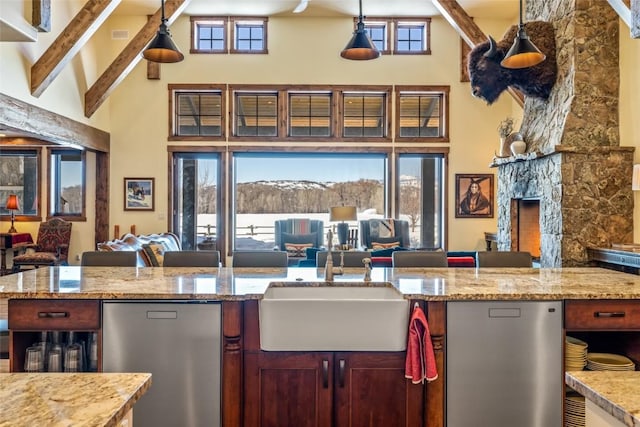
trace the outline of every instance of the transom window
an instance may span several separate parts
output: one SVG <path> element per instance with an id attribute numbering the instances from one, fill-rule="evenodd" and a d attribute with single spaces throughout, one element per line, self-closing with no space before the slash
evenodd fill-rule
<path id="1" fill-rule="evenodd" d="M 343 97 L 343 137 L 382 137 L 386 136 L 386 123 L 387 109 L 386 94 L 382 93 L 345 93 Z"/>
<path id="2" fill-rule="evenodd" d="M 256 136 L 273 137 L 278 136 L 278 93 L 265 93 L 235 92 L 234 105 L 234 127 L 236 136 Z"/>
<path id="3" fill-rule="evenodd" d="M 192 38 L 193 41 L 192 46 L 191 53 L 228 53 L 227 42 L 227 20 L 222 18 L 210 17 L 197 17 L 191 16 Z"/>
<path id="4" fill-rule="evenodd" d="M 448 128 L 447 124 L 449 87 L 412 87 L 396 86 L 396 139 L 400 140 L 433 141 L 448 141 Z"/>
<path id="5" fill-rule="evenodd" d="M 380 53 L 385 54 L 390 53 L 389 44 L 389 30 L 390 26 L 387 21 L 381 20 L 365 20 L 365 31 L 372 41 Z M 357 20 L 353 21 L 357 23 Z"/>
<path id="6" fill-rule="evenodd" d="M 331 121 L 332 113 L 331 109 L 332 99 L 331 93 L 289 93 L 289 136 L 293 136 L 302 137 L 306 136 L 321 137 L 327 137 L 331 136 Z"/>
<path id="7" fill-rule="evenodd" d="M 394 20 L 395 36 L 395 41 L 394 54 L 431 54 L 430 47 L 430 17 L 418 20 L 410 19 L 398 19 Z"/>
<path id="8" fill-rule="evenodd" d="M 173 95 L 172 101 L 173 108 L 172 139 L 220 139 L 224 136 L 225 92 L 222 86 L 204 85 L 200 86 L 196 85 L 169 85 L 170 91 Z"/>
<path id="9" fill-rule="evenodd" d="M 267 53 L 267 18 L 255 18 L 251 19 L 243 18 L 230 18 L 233 35 L 232 39 L 234 44 L 231 53 Z"/>

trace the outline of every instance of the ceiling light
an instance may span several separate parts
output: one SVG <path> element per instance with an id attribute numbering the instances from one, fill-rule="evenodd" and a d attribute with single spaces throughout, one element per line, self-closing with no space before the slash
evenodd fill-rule
<path id="1" fill-rule="evenodd" d="M 164 6 L 164 0 L 161 0 L 161 23 L 155 37 L 151 42 L 143 53 L 143 57 L 149 61 L 163 63 L 173 63 L 182 61 L 184 56 L 173 42 L 169 31 L 166 24 L 167 20 L 165 17 Z"/>
<path id="2" fill-rule="evenodd" d="M 365 31 L 365 25 L 363 21 L 362 8 L 362 0 L 359 0 L 359 14 L 357 26 L 350 41 L 342 51 L 340 54 L 342 58 L 353 60 L 368 60 L 378 58 L 380 53 Z"/>
<path id="3" fill-rule="evenodd" d="M 300 0 L 300 2 L 293 11 L 293 13 L 299 13 L 303 12 L 307 8 L 309 0 Z"/>
<path id="4" fill-rule="evenodd" d="M 505 57 L 501 62 L 501 65 L 506 68 L 515 69 L 532 67 L 540 63 L 546 59 L 546 57 L 530 40 L 524 28 L 522 16 L 523 12 L 522 0 L 520 0 L 519 21 L 518 33 L 514 39 L 514 43 L 507 53 Z"/>

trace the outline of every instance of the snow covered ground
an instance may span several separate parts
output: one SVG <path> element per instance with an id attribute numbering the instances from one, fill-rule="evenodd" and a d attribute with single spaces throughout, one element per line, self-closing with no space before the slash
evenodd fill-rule
<path id="1" fill-rule="evenodd" d="M 282 213 L 280 214 L 240 214 L 236 216 L 236 249 L 244 250 L 255 249 L 263 249 L 270 250 L 275 246 L 274 231 L 274 225 L 275 221 L 280 219 L 299 218 L 318 219 L 324 221 L 325 228 L 333 224 L 329 220 L 329 213 L 308 213 L 304 214 L 296 213 Z M 358 220 L 348 222 L 351 228 L 358 228 L 358 221 L 373 218 L 383 218 L 383 214 L 378 214 L 375 209 L 370 209 L 358 213 Z M 205 231 L 208 224 L 214 225 L 216 222 L 216 215 L 206 214 L 200 214 L 198 217 L 198 230 L 200 234 Z"/>

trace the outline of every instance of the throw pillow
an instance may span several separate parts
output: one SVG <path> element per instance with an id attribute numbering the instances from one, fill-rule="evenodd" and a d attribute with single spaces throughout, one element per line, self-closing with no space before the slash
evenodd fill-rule
<path id="1" fill-rule="evenodd" d="M 290 257 L 305 257 L 307 248 L 313 247 L 313 243 L 302 243 L 298 244 L 294 243 L 285 243 L 285 248 L 287 252 Z"/>
<path id="2" fill-rule="evenodd" d="M 282 239 L 283 243 L 304 244 L 309 243 L 314 244 L 316 240 L 316 234 L 302 234 L 282 233 Z"/>
<path id="3" fill-rule="evenodd" d="M 375 250 L 382 249 L 386 249 L 400 246 L 400 242 L 398 241 L 395 241 L 391 242 L 386 242 L 388 243 L 380 242 L 371 242 L 371 249 Z"/>
<path id="4" fill-rule="evenodd" d="M 142 245 L 142 254 L 145 260 L 145 264 L 150 266 L 159 267 L 163 266 L 163 261 L 165 249 L 163 244 L 159 242 L 150 242 L 150 243 Z"/>
<path id="5" fill-rule="evenodd" d="M 313 260 L 314 264 L 315 263 L 316 257 L 316 253 L 323 249 L 316 247 L 310 247 L 306 249 L 306 258 L 309 260 Z"/>

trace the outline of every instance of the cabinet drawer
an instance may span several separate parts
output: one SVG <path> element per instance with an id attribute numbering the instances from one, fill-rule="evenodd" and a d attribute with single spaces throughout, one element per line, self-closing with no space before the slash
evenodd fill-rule
<path id="1" fill-rule="evenodd" d="M 640 329 L 640 301 L 622 300 L 567 300 L 565 303 L 565 329 L 570 330 L 626 330 Z"/>
<path id="2" fill-rule="evenodd" d="M 9 308 L 8 325 L 10 330 L 98 330 L 100 325 L 100 309 L 99 300 L 9 300 Z"/>

